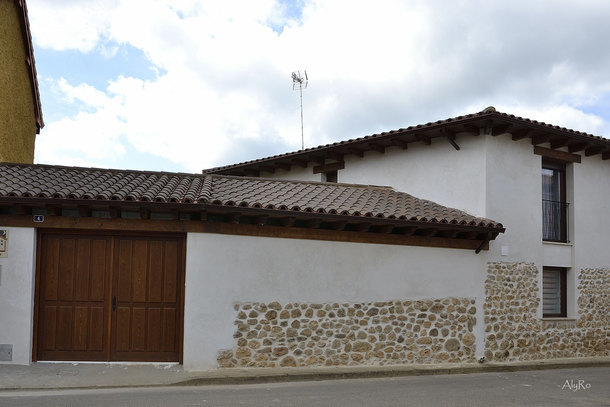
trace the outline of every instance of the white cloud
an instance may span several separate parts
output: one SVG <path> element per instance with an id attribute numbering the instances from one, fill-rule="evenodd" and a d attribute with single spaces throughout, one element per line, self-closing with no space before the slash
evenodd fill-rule
<path id="1" fill-rule="evenodd" d="M 157 77 L 149 80 L 125 77 L 109 78 L 106 89 L 55 79 L 70 104 L 82 107 L 82 114 L 47 124 L 37 146 L 39 159 L 61 163 L 72 155 L 103 164 L 106 156 L 117 157 L 126 142 L 140 151 L 170 159 L 194 171 L 256 156 L 234 155 L 252 143 L 300 147 L 299 93 L 291 90 L 290 72 L 307 68 L 311 81 L 304 94 L 306 146 L 383 131 L 471 112 L 493 105 L 500 110 L 608 137 L 610 118 L 603 107 L 610 107 L 610 54 L 604 42 L 610 32 L 603 16 L 610 12 L 607 2 L 485 2 L 473 0 L 456 2 L 387 0 L 378 2 L 307 0 L 298 22 L 283 3 L 242 1 L 154 0 L 60 1 L 29 0 L 29 8 L 36 47 L 98 53 L 111 57 L 121 43 L 141 49 L 154 67 L 161 69 Z M 75 135 L 84 131 L 101 146 L 94 154 Z"/>

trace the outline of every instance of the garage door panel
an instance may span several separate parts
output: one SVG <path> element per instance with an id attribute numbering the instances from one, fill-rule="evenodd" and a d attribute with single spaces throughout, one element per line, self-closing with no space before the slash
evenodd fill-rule
<path id="1" fill-rule="evenodd" d="M 116 311 L 116 323 L 114 331 L 116 339 L 115 344 L 115 349 L 118 351 L 129 351 L 130 347 L 130 337 L 131 315 L 131 309 L 127 307 L 119 307 Z"/>
<path id="2" fill-rule="evenodd" d="M 78 239 L 76 243 L 76 269 L 78 271 L 75 275 L 75 282 L 73 299 L 79 301 L 88 301 L 90 292 L 89 287 L 91 260 L 91 241 L 88 239 Z"/>
<path id="3" fill-rule="evenodd" d="M 162 296 L 164 277 L 163 271 L 164 263 L 164 244 L 160 241 L 151 241 L 150 245 L 149 256 L 148 288 L 148 301 L 153 302 L 161 302 L 163 297 Z"/>
<path id="4" fill-rule="evenodd" d="M 149 308 L 147 318 L 147 345 L 148 350 L 153 351 L 157 351 L 161 350 L 160 344 L 161 344 L 161 308 Z"/>
<path id="5" fill-rule="evenodd" d="M 177 310 L 174 308 L 165 308 L 162 312 L 163 317 L 162 320 L 162 351 L 170 351 L 176 347 Z"/>
<path id="6" fill-rule="evenodd" d="M 114 260 L 118 266 L 117 272 L 118 276 L 118 285 L 114 286 L 117 293 L 117 297 L 119 301 L 130 301 L 131 297 L 132 279 L 132 250 L 133 242 L 130 240 L 120 239 L 118 243 L 118 258 Z"/>
<path id="7" fill-rule="evenodd" d="M 131 295 L 130 300 L 134 302 L 147 302 L 147 285 L 148 255 L 148 246 L 149 242 L 145 240 L 135 240 L 133 250 L 132 264 Z"/>
<path id="8" fill-rule="evenodd" d="M 107 328 L 107 324 L 106 320 L 104 316 L 104 308 L 100 306 L 101 307 L 90 307 L 90 313 L 88 343 L 88 348 L 93 351 L 104 351 L 104 345 L 106 334 Z"/>
<path id="9" fill-rule="evenodd" d="M 168 241 L 165 243 L 164 270 L 163 299 L 166 302 L 176 302 L 177 296 L 177 284 L 179 252 L 178 251 L 178 242 L 174 241 Z"/>
<path id="10" fill-rule="evenodd" d="M 44 278 L 45 285 L 44 283 L 43 297 L 47 300 L 57 300 L 58 284 L 58 280 L 60 241 L 59 239 L 48 239 L 43 250 L 43 256 L 45 259 L 41 267 L 42 268 L 41 273 Z"/>
<path id="11" fill-rule="evenodd" d="M 87 350 L 88 348 L 89 315 L 89 311 L 88 307 L 84 307 L 74 307 L 74 325 L 72 341 L 72 349 L 77 350 Z"/>
<path id="12" fill-rule="evenodd" d="M 146 337 L 146 316 L 147 312 L 145 308 L 135 308 L 135 306 L 132 310 L 131 331 L 131 346 L 130 350 L 135 352 L 139 351 L 143 351 L 147 350 Z"/>
<path id="13" fill-rule="evenodd" d="M 57 314 L 56 343 L 56 348 L 59 350 L 69 350 L 73 349 L 72 336 L 73 338 L 73 329 L 74 325 L 73 321 L 74 317 L 73 314 L 73 308 L 68 306 L 59 306 Z"/>
<path id="14" fill-rule="evenodd" d="M 41 313 L 41 321 L 45 321 L 42 325 L 42 329 L 39 330 L 39 335 L 42 340 L 39 340 L 39 346 L 44 350 L 51 350 L 55 349 L 56 345 L 55 339 L 56 337 L 57 311 L 57 307 L 53 305 L 43 307 L 43 311 Z"/>
<path id="15" fill-rule="evenodd" d="M 91 258 L 89 299 L 93 301 L 104 301 L 107 295 L 106 288 L 106 282 L 108 267 L 108 257 L 109 255 L 107 245 L 107 241 L 104 239 L 96 239 L 92 241 L 91 250 Z"/>
<path id="16" fill-rule="evenodd" d="M 62 239 L 60 246 L 59 268 L 58 273 L 58 300 L 68 301 L 73 299 L 73 292 L 76 250 L 75 239 Z"/>

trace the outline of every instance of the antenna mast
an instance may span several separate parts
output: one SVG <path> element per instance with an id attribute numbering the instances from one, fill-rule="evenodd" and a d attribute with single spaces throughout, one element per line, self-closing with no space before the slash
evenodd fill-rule
<path id="1" fill-rule="evenodd" d="M 299 88 L 300 94 L 300 105 L 301 121 L 302 151 L 304 148 L 304 143 L 303 120 L 303 101 L 302 94 L 303 88 L 307 89 L 308 82 L 308 78 L 307 73 L 304 69 L 304 74 L 302 77 L 300 71 L 292 72 L 293 90 L 295 90 L 297 83 Z"/>

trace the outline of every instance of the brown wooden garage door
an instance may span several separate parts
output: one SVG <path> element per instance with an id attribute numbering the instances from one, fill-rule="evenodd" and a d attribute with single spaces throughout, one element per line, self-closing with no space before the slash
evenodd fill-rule
<path id="1" fill-rule="evenodd" d="M 43 232 L 39 240 L 37 325 L 35 350 L 37 360 L 92 361 L 180 361 L 182 342 L 182 287 L 184 264 L 183 255 L 184 238 L 180 236 L 134 236 L 74 234 Z"/>

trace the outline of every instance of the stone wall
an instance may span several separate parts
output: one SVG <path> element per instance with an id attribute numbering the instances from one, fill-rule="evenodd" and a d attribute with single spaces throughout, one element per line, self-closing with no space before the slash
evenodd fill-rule
<path id="1" fill-rule="evenodd" d="M 610 308 L 610 269 L 581 269 L 578 278 L 578 318 L 574 320 L 541 320 L 539 316 L 540 302 L 538 284 L 540 272 L 533 263 L 489 263 L 485 286 L 486 296 L 484 306 L 485 340 L 485 356 L 488 361 L 506 361 L 529 360 L 576 357 L 610 356 L 610 349 L 608 315 Z"/>
<path id="2" fill-rule="evenodd" d="M 473 333 L 476 309 L 472 298 L 443 298 L 414 301 L 394 301 L 367 303 L 328 303 L 324 304 L 302 303 L 241 303 L 235 305 L 236 317 L 234 322 L 236 327 L 234 348 L 219 352 L 218 357 L 219 367 L 273 367 L 404 364 L 409 363 L 431 363 L 475 361 L 475 337 Z"/>

